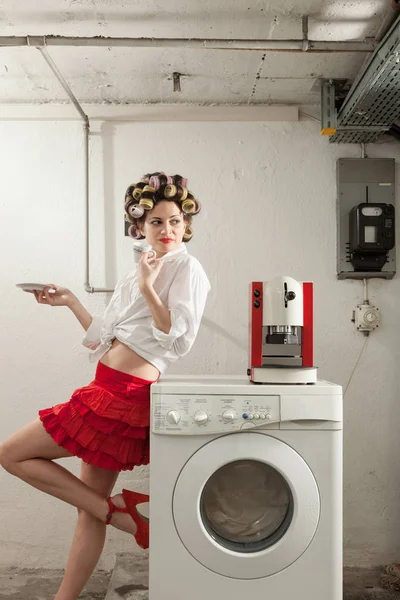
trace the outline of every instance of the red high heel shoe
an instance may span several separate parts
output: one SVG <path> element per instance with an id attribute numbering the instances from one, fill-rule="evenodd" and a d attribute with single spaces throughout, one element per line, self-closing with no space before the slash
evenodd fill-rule
<path id="1" fill-rule="evenodd" d="M 143 549 L 147 549 L 149 546 L 149 523 L 143 519 L 137 510 L 136 505 L 149 502 L 149 496 L 147 495 L 123 489 L 122 494 L 126 507 L 119 507 L 115 506 L 110 498 L 106 498 L 109 508 L 109 512 L 107 515 L 106 524 L 110 524 L 112 515 L 115 512 L 128 513 L 133 519 L 137 527 L 137 531 L 134 536 L 138 545 Z"/>

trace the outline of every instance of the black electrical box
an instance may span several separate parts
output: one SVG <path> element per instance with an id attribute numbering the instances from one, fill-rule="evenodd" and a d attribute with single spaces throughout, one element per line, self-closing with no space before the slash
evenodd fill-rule
<path id="1" fill-rule="evenodd" d="M 337 164 L 337 279 L 358 279 L 377 278 L 392 279 L 396 272 L 395 223 L 395 158 L 339 158 Z"/>
<path id="2" fill-rule="evenodd" d="M 361 203 L 350 210 L 349 233 L 349 241 L 350 261 L 353 266 L 355 271 L 361 272 L 372 271 L 380 271 L 388 260 L 387 255 L 389 250 L 393 249 L 395 244 L 395 209 L 392 204 L 380 203 Z"/>

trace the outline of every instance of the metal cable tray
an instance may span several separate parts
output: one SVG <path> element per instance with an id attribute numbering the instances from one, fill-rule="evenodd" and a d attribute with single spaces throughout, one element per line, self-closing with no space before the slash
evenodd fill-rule
<path id="1" fill-rule="evenodd" d="M 355 80 L 338 115 L 337 132 L 329 138 L 331 143 L 367 143 L 374 142 L 383 133 L 388 130 L 395 121 L 400 118 L 400 18 L 398 18 L 381 43 L 374 52 L 368 64 Z M 347 128 L 341 132 L 340 128 Z"/>

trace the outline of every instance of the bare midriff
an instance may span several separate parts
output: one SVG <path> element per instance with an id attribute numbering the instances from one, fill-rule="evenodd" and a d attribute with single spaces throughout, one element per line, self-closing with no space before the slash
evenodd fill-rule
<path id="1" fill-rule="evenodd" d="M 157 380 L 159 376 L 159 372 L 157 368 L 128 347 L 115 338 L 109 351 L 101 358 L 100 362 L 109 367 L 128 374 L 151 381 Z"/>

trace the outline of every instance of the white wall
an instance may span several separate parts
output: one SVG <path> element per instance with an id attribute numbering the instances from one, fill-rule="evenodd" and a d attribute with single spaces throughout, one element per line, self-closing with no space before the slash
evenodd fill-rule
<path id="1" fill-rule="evenodd" d="M 248 282 L 283 274 L 315 282 L 316 356 L 320 377 L 345 385 L 357 360 L 364 340 L 350 321 L 353 307 L 363 298 L 361 283 L 336 281 L 335 165 L 338 157 L 358 157 L 360 147 L 331 145 L 319 135 L 317 123 L 302 122 L 293 124 L 227 123 L 103 124 L 92 140 L 91 285 L 112 285 L 130 264 L 130 241 L 123 238 L 123 200 L 125 188 L 145 172 L 159 169 L 188 176 L 191 190 L 202 200 L 204 209 L 195 222 L 195 236 L 189 247 L 204 265 L 213 287 L 205 315 L 227 331 L 227 338 L 204 326 L 192 352 L 170 372 L 245 374 L 247 365 L 247 320 Z M 13 286 L 20 281 L 50 281 L 71 287 L 91 311 L 104 309 L 108 299 L 103 295 L 89 295 L 84 292 L 84 251 L 82 133 L 81 124 L 61 122 L 0 122 L 0 155 L 1 253 L 3 266 L 0 285 L 2 348 L 1 367 L 2 395 L 0 425 L 0 440 L 36 416 L 37 409 L 67 400 L 73 389 L 87 383 L 95 372 L 81 343 L 82 330 L 68 309 L 37 306 L 33 299 Z M 400 514 L 399 435 L 400 409 L 399 280 L 371 282 L 371 300 L 379 306 L 383 319 L 382 327 L 370 337 L 345 399 L 345 538 L 346 564 L 372 565 L 398 559 L 400 549 L 399 522 Z M 74 510 L 1 473 L 0 515 L 1 565 L 63 567 L 75 520 Z M 135 548 L 131 539 L 113 530 L 100 566 L 111 568 L 115 552 Z M 377 144 L 366 147 L 369 156 L 396 157 L 399 183 L 400 145 Z M 147 468 L 123 476 L 122 481 L 138 489 L 147 489 Z M 77 472 L 78 460 L 63 461 Z"/>

